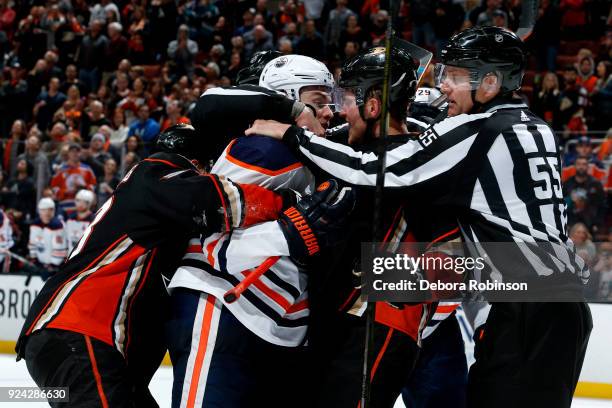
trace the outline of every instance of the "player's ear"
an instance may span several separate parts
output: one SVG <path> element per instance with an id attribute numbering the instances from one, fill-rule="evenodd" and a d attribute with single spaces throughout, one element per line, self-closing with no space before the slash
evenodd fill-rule
<path id="1" fill-rule="evenodd" d="M 482 96 L 487 100 L 495 96 L 499 92 L 501 84 L 500 78 L 494 73 L 488 73 L 483 79 L 480 87 L 482 91 Z"/>
<path id="2" fill-rule="evenodd" d="M 381 102 L 378 98 L 372 97 L 367 100 L 364 109 L 367 118 L 378 118 L 381 114 L 382 110 L 382 106 Z"/>

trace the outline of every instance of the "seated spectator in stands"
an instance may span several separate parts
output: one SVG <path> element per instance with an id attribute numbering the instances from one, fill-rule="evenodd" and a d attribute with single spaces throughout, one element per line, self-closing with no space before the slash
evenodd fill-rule
<path id="1" fill-rule="evenodd" d="M 109 41 L 106 53 L 106 60 L 105 71 L 109 72 L 115 70 L 121 60 L 125 59 L 128 54 L 128 39 L 122 34 L 123 26 L 118 22 L 114 22 L 109 24 L 107 29 Z"/>
<path id="2" fill-rule="evenodd" d="M 50 77 L 54 77 L 61 78 L 63 74 L 62 70 L 57 66 L 59 58 L 55 52 L 51 51 L 47 51 L 44 55 L 44 59 L 46 63 L 48 73 Z"/>
<path id="3" fill-rule="evenodd" d="M 91 168 L 97 179 L 103 175 L 104 162 L 112 156 L 104 150 L 105 140 L 105 136 L 99 132 L 93 135 L 89 144 L 89 148 L 82 149 L 81 154 L 81 161 Z"/>
<path id="4" fill-rule="evenodd" d="M 506 12 L 502 8 L 502 0 L 486 0 L 486 9 L 479 14 L 476 21 L 476 26 L 493 26 L 495 16 L 499 14 L 500 11 L 503 16 L 506 23 L 508 20 Z"/>
<path id="5" fill-rule="evenodd" d="M 324 56 L 325 44 L 323 38 L 320 33 L 317 32 L 315 22 L 312 20 L 307 20 L 304 26 L 304 33 L 298 41 L 296 51 L 298 54 L 307 56 L 321 60 Z"/>
<path id="6" fill-rule="evenodd" d="M 297 25 L 295 22 L 289 22 L 284 27 L 282 35 L 279 39 L 279 43 L 284 40 L 288 40 L 291 44 L 293 50 L 296 46 L 300 36 L 299 35 Z"/>
<path id="7" fill-rule="evenodd" d="M 145 145 L 145 152 L 149 151 L 151 144 L 160 131 L 160 125 L 150 117 L 150 112 L 149 108 L 146 104 L 141 106 L 138 111 L 138 119 L 130 125 L 128 134 L 129 136 L 136 135 L 142 140 Z"/>
<path id="8" fill-rule="evenodd" d="M 243 12 L 242 18 L 243 22 L 242 26 L 240 26 L 235 30 L 234 35 L 235 37 L 242 38 L 243 35 L 252 30 L 254 26 L 253 22 L 256 10 L 253 8 L 249 8 Z"/>
<path id="9" fill-rule="evenodd" d="M 68 94 L 68 89 L 72 86 L 77 86 L 79 90 L 81 95 L 86 95 L 90 91 L 86 86 L 78 77 L 78 70 L 75 64 L 69 64 L 65 70 L 65 78 L 60 87 L 60 91 L 65 94 Z"/>
<path id="10" fill-rule="evenodd" d="M 598 301 L 612 301 L 612 242 L 604 242 L 599 245 L 598 256 L 598 260 L 592 268 L 593 272 L 599 274 L 596 297 Z"/>
<path id="11" fill-rule="evenodd" d="M 357 15 L 352 14 L 347 17 L 346 23 L 346 27 L 341 32 L 339 43 L 343 50 L 346 45 L 346 43 L 350 41 L 356 43 L 361 48 L 365 47 L 369 42 L 369 37 L 365 30 L 360 26 Z"/>
<path id="12" fill-rule="evenodd" d="M 132 88 L 129 92 L 127 97 L 123 98 L 116 106 L 123 109 L 126 115 L 126 124 L 131 125 L 137 118 L 138 109 L 143 105 L 147 103 L 147 97 L 146 93 L 147 83 L 143 78 L 138 77 L 133 81 Z"/>
<path id="13" fill-rule="evenodd" d="M 592 56 L 587 56 L 582 58 L 579 64 L 578 72 L 577 83 L 586 89 L 589 95 L 594 91 L 597 81 L 597 77 L 594 73 L 594 62 Z"/>
<path id="14" fill-rule="evenodd" d="M 162 122 L 161 126 L 160 131 L 163 131 L 169 127 L 175 124 L 190 123 L 189 118 L 183 115 L 182 114 L 182 107 L 179 101 L 175 100 L 169 100 L 166 107 L 166 114 Z"/>
<path id="15" fill-rule="evenodd" d="M 239 52 L 232 52 L 230 59 L 230 63 L 226 72 L 226 74 L 233 84 L 235 82 L 238 73 L 243 67 L 241 55 Z"/>
<path id="16" fill-rule="evenodd" d="M 347 59 L 351 58 L 357 55 L 358 54 L 360 49 L 358 44 L 356 42 L 352 41 L 347 41 L 344 47 L 344 58 Z"/>
<path id="17" fill-rule="evenodd" d="M 87 143 L 98 130 L 101 125 L 111 125 L 110 121 L 106 117 L 104 111 L 104 106 L 99 100 L 92 100 L 90 103 L 86 113 L 81 121 L 81 127 L 80 134 L 82 139 Z"/>
<path id="18" fill-rule="evenodd" d="M 128 152 L 124 157 L 122 161 L 121 170 L 121 177 L 125 177 L 126 174 L 140 161 L 140 157 L 133 152 Z"/>
<path id="19" fill-rule="evenodd" d="M 56 113 L 54 117 L 54 121 L 61 120 L 72 123 L 72 128 L 79 129 L 80 127 L 80 123 L 84 107 L 84 102 L 81 97 L 79 89 L 76 85 L 72 85 L 68 90 L 67 94 L 67 98 L 62 107 Z"/>
<path id="20" fill-rule="evenodd" d="M 140 137 L 136 135 L 128 136 L 122 148 L 121 152 L 120 165 L 121 165 L 120 172 L 120 177 L 123 177 L 125 168 L 124 166 L 125 158 L 129 153 L 133 153 L 138 159 L 138 162 L 144 155 L 144 146 L 142 141 Z"/>
<path id="21" fill-rule="evenodd" d="M 52 120 L 54 113 L 63 106 L 63 104 L 66 99 L 66 95 L 59 91 L 60 81 L 58 77 L 52 77 L 49 82 L 47 90 L 43 90 L 38 96 L 33 109 L 33 114 L 36 118 L 36 123 L 40 129 L 47 129 Z"/>
<path id="22" fill-rule="evenodd" d="M 128 136 L 129 128 L 126 124 L 126 120 L 124 111 L 120 108 L 115 108 L 112 118 L 110 141 L 110 143 L 115 149 L 120 149 L 123 145 Z"/>
<path id="23" fill-rule="evenodd" d="M 590 114 L 592 115 L 593 119 L 591 123 L 592 130 L 607 131 L 610 127 L 610 119 L 612 116 L 612 63 L 609 61 L 601 61 L 597 66 L 597 81 L 593 92 L 591 96 L 591 105 Z"/>
<path id="24" fill-rule="evenodd" d="M 583 116 L 583 109 L 588 105 L 588 94 L 585 88 L 577 84 L 578 72 L 576 68 L 572 66 L 565 67 L 564 78 L 565 88 L 561 91 L 559 108 L 560 114 L 560 119 L 563 126 L 567 126 L 572 118 L 575 116 Z"/>
<path id="25" fill-rule="evenodd" d="M 14 175 L 16 169 L 17 157 L 24 152 L 24 143 L 27 136 L 27 130 L 26 123 L 20 119 L 16 119 L 11 126 L 11 131 L 9 136 L 4 143 L 3 147 L 2 168 L 10 175 Z"/>
<path id="26" fill-rule="evenodd" d="M 563 129 L 559 122 L 559 113 L 560 97 L 561 93 L 559 89 L 559 84 L 557 75 L 553 72 L 547 72 L 542 81 L 542 89 L 536 94 L 534 96 L 532 107 L 533 112 L 545 120 L 556 130 Z"/>
<path id="27" fill-rule="evenodd" d="M 75 197 L 75 210 L 67 214 L 67 218 L 65 222 L 65 226 L 67 239 L 67 253 L 69 254 L 77 244 L 87 228 L 93 220 L 95 214 L 92 210 L 95 204 L 95 195 L 92 191 L 85 189 L 78 191 Z"/>
<path id="28" fill-rule="evenodd" d="M 42 191 L 48 184 L 50 180 L 50 168 L 49 161 L 46 155 L 41 152 L 41 144 L 40 139 L 36 136 L 29 136 L 26 141 L 25 146 L 25 152 L 19 156 L 18 155 L 17 162 L 24 160 L 31 163 L 33 171 L 32 175 L 36 195 L 35 200 L 36 203 L 41 197 Z"/>
<path id="29" fill-rule="evenodd" d="M 0 270 L 5 273 L 10 272 L 11 258 L 8 253 L 15 244 L 13 237 L 13 231 L 9 217 L 1 208 L 0 211 Z"/>
<path id="30" fill-rule="evenodd" d="M 245 57 L 249 58 L 256 52 L 272 50 L 274 49 L 273 36 L 263 25 L 260 24 L 255 26 L 252 30 L 244 34 L 245 50 Z"/>
<path id="31" fill-rule="evenodd" d="M 599 160 L 597 156 L 593 151 L 593 146 L 590 137 L 586 136 L 582 136 L 578 138 L 575 149 L 574 151 L 570 151 L 565 157 L 564 162 L 564 166 L 569 166 L 573 165 L 578 157 L 584 157 L 588 158 L 590 164 L 593 164 L 600 168 L 602 171 L 606 168 Z"/>
<path id="32" fill-rule="evenodd" d="M 603 224 L 606 213 L 606 198 L 602 183 L 592 176 L 588 174 L 589 160 L 587 157 L 578 157 L 575 162 L 576 174 L 568 179 L 563 186 L 563 194 L 567 203 L 568 215 L 568 222 L 570 225 L 578 222 L 584 223 L 591 232 L 597 233 Z"/>
<path id="33" fill-rule="evenodd" d="M 36 202 L 36 194 L 35 185 L 32 176 L 34 170 L 32 164 L 21 158 L 18 162 L 15 176 L 9 179 L 7 184 L 3 189 L 4 197 L 6 201 L 6 207 L 15 210 L 18 218 L 22 218 L 27 221 L 32 219 L 35 215 Z"/>
<path id="34" fill-rule="evenodd" d="M 572 225 L 569 231 L 569 237 L 574 244 L 577 253 L 589 266 L 595 258 L 597 250 L 592 240 L 592 236 L 585 224 L 579 222 L 573 225 Z"/>
<path id="35" fill-rule="evenodd" d="M 42 268 L 41 274 L 44 280 L 57 271 L 58 266 L 62 263 L 67 255 L 67 242 L 64 225 L 60 219 L 55 214 L 55 202 L 50 198 L 42 198 L 38 204 L 38 216 L 30 226 L 28 249 L 29 247 L 29 258 Z"/>
<path id="36" fill-rule="evenodd" d="M 48 157 L 51 158 L 57 155 L 59 150 L 67 143 L 69 131 L 66 125 L 63 122 L 59 121 L 54 124 L 49 132 L 49 139 L 43 143 L 43 150 Z"/>
<path id="37" fill-rule="evenodd" d="M 98 208 L 101 207 L 112 194 L 116 188 L 120 181 L 118 174 L 118 168 L 117 163 L 114 159 L 110 158 L 104 164 L 104 174 L 99 180 L 96 190 L 97 198 L 97 202 Z"/>
<path id="38" fill-rule="evenodd" d="M 167 52 L 168 58 L 175 62 L 177 67 L 182 74 L 187 74 L 191 75 L 193 71 L 193 65 L 195 57 L 199 51 L 198 44 L 189 38 L 189 27 L 184 24 L 179 27 L 177 34 L 177 39 L 172 41 L 168 45 Z"/>
<path id="39" fill-rule="evenodd" d="M 68 147 L 68 155 L 66 163 L 62 164 L 52 179 L 50 184 L 53 189 L 56 199 L 64 211 L 69 211 L 74 205 L 74 198 L 78 190 L 86 188 L 93 191 L 96 185 L 96 178 L 91 168 L 80 161 L 81 145 L 74 143 Z"/>
<path id="40" fill-rule="evenodd" d="M 284 55 L 294 54 L 293 53 L 293 46 L 290 40 L 281 38 L 278 42 L 277 48 L 279 52 L 280 52 Z"/>
<path id="41" fill-rule="evenodd" d="M 90 17 L 89 24 L 95 20 L 99 20 L 105 23 L 109 23 L 106 19 L 107 13 L 107 8 L 113 11 L 117 15 L 119 15 L 119 10 L 117 6 L 110 0 L 101 0 L 95 3 L 90 9 Z"/>

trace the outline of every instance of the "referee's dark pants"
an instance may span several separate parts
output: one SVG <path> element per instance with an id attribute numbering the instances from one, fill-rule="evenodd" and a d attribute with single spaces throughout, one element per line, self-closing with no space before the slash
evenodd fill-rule
<path id="1" fill-rule="evenodd" d="M 587 303 L 494 303 L 483 330 L 475 333 L 475 363 L 470 369 L 468 387 L 468 408 L 523 408 L 528 407 L 569 408 L 582 366 L 592 325 L 591 313 Z"/>
<path id="2" fill-rule="evenodd" d="M 63 330 L 43 329 L 29 336 L 25 350 L 25 358 L 28 371 L 39 387 L 68 387 L 68 402 L 50 402 L 51 407 L 108 408 L 149 408 L 158 407 L 148 388 L 149 378 L 131 374 L 123 357 L 116 349 L 103 342 L 82 334 Z"/>

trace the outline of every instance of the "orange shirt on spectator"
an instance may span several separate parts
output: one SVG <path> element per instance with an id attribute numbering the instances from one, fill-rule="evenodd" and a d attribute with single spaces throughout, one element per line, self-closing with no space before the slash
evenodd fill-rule
<path id="1" fill-rule="evenodd" d="M 90 167 L 81 163 L 77 166 L 72 166 L 65 164 L 59 169 L 57 173 L 52 179 L 50 184 L 56 195 L 56 199 L 61 202 L 61 201 L 74 199 L 77 191 L 84 188 L 93 190 L 97 183 L 96 178 Z"/>
<path id="2" fill-rule="evenodd" d="M 602 169 L 595 165 L 591 163 L 589 166 L 588 174 L 592 176 L 598 180 L 603 183 L 606 179 L 607 173 L 605 169 Z M 562 171 L 561 177 L 563 182 L 564 182 L 576 174 L 576 170 L 574 165 L 569 165 L 571 166 L 564 167 Z"/>

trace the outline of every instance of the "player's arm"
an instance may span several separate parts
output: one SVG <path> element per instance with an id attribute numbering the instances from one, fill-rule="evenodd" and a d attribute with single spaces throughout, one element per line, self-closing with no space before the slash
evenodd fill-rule
<path id="1" fill-rule="evenodd" d="M 415 140 L 410 140 L 401 146 L 388 150 L 386 158 L 385 187 L 406 190 L 419 190 L 438 183 L 448 184 L 453 176 L 457 176 L 455 171 L 466 157 L 481 127 L 490 114 L 462 115 L 446 119 L 430 127 Z M 273 124 L 265 122 L 258 122 L 246 132 L 266 135 L 281 139 L 309 166 L 320 169 L 333 176 L 353 185 L 368 186 L 375 186 L 378 156 L 374 153 L 356 151 L 349 146 L 333 142 L 317 136 L 310 132 L 295 126 Z M 444 194 L 445 190 L 428 189 L 430 194 Z"/>

